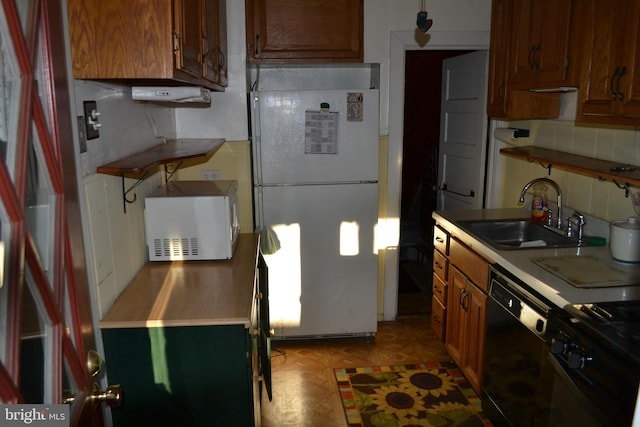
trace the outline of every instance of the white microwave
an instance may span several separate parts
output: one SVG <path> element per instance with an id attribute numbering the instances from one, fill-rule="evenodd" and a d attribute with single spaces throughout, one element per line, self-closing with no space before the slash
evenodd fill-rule
<path id="1" fill-rule="evenodd" d="M 232 257 L 240 229 L 238 219 L 237 181 L 174 181 L 160 187 L 145 198 L 144 207 L 145 231 L 150 261 L 195 260 L 209 260 L 228 259 Z"/>

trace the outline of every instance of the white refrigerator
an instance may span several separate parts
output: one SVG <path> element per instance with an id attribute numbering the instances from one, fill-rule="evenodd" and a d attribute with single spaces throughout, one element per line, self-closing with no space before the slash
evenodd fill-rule
<path id="1" fill-rule="evenodd" d="M 266 249 L 265 257 L 269 270 L 269 296 L 271 327 L 275 331 L 274 339 L 295 338 L 316 338 L 342 336 L 373 336 L 377 328 L 377 254 L 374 244 L 374 234 L 378 219 L 378 184 L 379 90 L 319 90 L 315 91 L 259 91 L 251 93 L 255 212 L 257 226 L 264 236 L 276 236 L 270 240 L 278 242 L 278 250 Z"/>

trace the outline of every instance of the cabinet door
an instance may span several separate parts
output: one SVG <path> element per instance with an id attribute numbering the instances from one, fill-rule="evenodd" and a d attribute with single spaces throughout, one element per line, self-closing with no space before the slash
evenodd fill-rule
<path id="1" fill-rule="evenodd" d="M 175 0 L 175 24 L 174 35 L 178 40 L 178 48 L 175 52 L 176 56 L 175 61 L 175 65 L 176 69 L 198 76 L 202 76 L 202 63 L 203 45 L 205 36 L 202 19 L 204 15 L 202 4 L 202 0 Z"/>
<path id="2" fill-rule="evenodd" d="M 249 334 L 244 325 L 219 325 L 151 328 L 102 329 L 106 360 L 109 361 L 109 379 L 118 382 L 126 392 L 122 405 L 112 410 L 114 426 L 255 426 L 252 386 L 251 343 Z"/>
<path id="3" fill-rule="evenodd" d="M 493 118 L 505 118 L 507 113 L 506 108 L 507 87 L 508 79 L 507 73 L 508 69 L 507 64 L 509 60 L 509 39 L 508 35 L 511 21 L 511 0 L 493 0 L 492 5 L 492 13 L 490 51 L 489 72 L 487 110 L 489 116 Z"/>
<path id="4" fill-rule="evenodd" d="M 227 35 L 226 3 L 226 0 L 217 0 L 217 43 L 216 56 L 218 72 L 218 82 L 221 86 L 226 87 L 228 86 L 228 58 Z"/>
<path id="5" fill-rule="evenodd" d="M 621 95 L 623 104 L 623 116 L 629 120 L 629 124 L 637 126 L 640 124 L 640 26 L 640 2 L 628 0 L 625 17 L 626 21 L 626 28 L 625 39 L 626 43 L 624 55 L 625 60 L 624 64 L 627 69 L 627 75 L 622 77 Z"/>
<path id="6" fill-rule="evenodd" d="M 620 104 L 617 100 L 615 94 L 618 75 L 623 65 L 623 60 L 625 41 L 625 25 L 620 24 L 625 22 L 626 6 L 629 0 L 613 0 L 606 2 L 591 0 L 584 6 L 590 9 L 584 18 L 588 21 L 582 24 L 589 27 L 585 62 L 583 69 L 581 87 L 579 93 L 577 121 L 606 122 L 619 112 Z"/>
<path id="7" fill-rule="evenodd" d="M 297 0 L 246 0 L 247 48 L 247 58 L 249 62 L 363 62 L 363 0 L 319 0 L 311 2 L 305 2 Z"/>
<path id="8" fill-rule="evenodd" d="M 484 353 L 486 329 L 486 304 L 487 296 L 473 285 L 467 286 L 467 297 L 463 304 L 466 309 L 467 319 L 467 339 L 465 356 L 461 368 L 467 379 L 477 392 L 481 393 L 482 378 L 484 358 Z"/>
<path id="9" fill-rule="evenodd" d="M 171 33 L 175 26 L 171 2 L 155 2 L 153 9 L 145 2 L 122 0 L 67 0 L 73 76 L 78 79 L 125 79 L 148 78 L 172 78 L 174 69 L 174 53 Z"/>
<path id="10" fill-rule="evenodd" d="M 217 23 L 219 14 L 219 9 L 218 0 L 204 0 L 204 10 L 203 23 L 205 30 L 203 33 L 203 43 L 204 43 L 202 56 L 203 60 L 204 77 L 213 82 L 219 82 L 219 71 L 217 54 L 218 36 L 218 27 Z"/>
<path id="11" fill-rule="evenodd" d="M 210 81 L 224 87 L 228 85 L 227 58 L 227 38 L 226 33 L 227 29 L 226 18 L 226 0 L 204 0 L 204 25 L 206 29 L 204 39 L 204 46 L 202 55 L 204 63 L 204 77 Z"/>
<path id="12" fill-rule="evenodd" d="M 514 10 L 512 26 L 511 51 L 513 58 L 511 62 L 513 69 L 510 75 L 510 82 L 520 82 L 524 88 L 546 87 L 550 82 L 562 84 L 567 76 L 567 68 L 569 64 L 569 43 L 572 7 L 572 0 L 527 0 L 514 2 Z"/>
<path id="13" fill-rule="evenodd" d="M 446 312 L 447 316 L 446 325 L 446 333 L 445 346 L 449 354 L 459 367 L 463 366 L 463 355 L 466 350 L 465 345 L 467 329 L 466 325 L 467 321 L 467 315 L 463 308 L 463 301 L 466 295 L 467 279 L 459 270 L 451 266 L 449 273 L 448 292 Z"/>

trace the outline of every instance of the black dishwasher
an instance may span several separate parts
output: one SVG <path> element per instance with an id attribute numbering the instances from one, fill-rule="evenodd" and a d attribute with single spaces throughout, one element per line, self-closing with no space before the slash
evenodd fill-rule
<path id="1" fill-rule="evenodd" d="M 568 380 L 566 374 L 552 352 L 557 330 L 554 325 L 555 312 L 564 312 L 498 265 L 492 265 L 487 312 L 487 326 L 482 403 L 483 410 L 496 426 L 506 426 L 515 427 L 610 426 L 612 420 L 594 408 L 588 396 Z"/>
<path id="2" fill-rule="evenodd" d="M 487 327 L 484 372 L 483 397 L 483 409 L 494 423 L 499 426 L 533 426 L 538 411 L 541 367 L 548 351 L 546 332 L 548 315 L 551 305 L 541 298 L 528 291 L 517 279 L 495 264 L 491 269 L 491 278 L 487 310 Z"/>

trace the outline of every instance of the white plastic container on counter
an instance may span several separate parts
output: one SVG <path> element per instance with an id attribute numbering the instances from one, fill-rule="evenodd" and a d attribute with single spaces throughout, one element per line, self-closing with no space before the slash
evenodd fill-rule
<path id="1" fill-rule="evenodd" d="M 618 261 L 632 263 L 640 262 L 640 221 L 635 217 L 631 217 L 625 220 L 610 222 L 610 249 L 612 257 Z"/>

